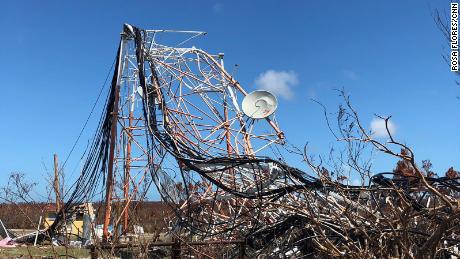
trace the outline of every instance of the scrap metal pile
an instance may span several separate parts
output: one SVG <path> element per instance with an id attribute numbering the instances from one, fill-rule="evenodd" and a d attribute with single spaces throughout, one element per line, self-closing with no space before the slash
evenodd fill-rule
<path id="1" fill-rule="evenodd" d="M 117 181 L 105 194 L 123 198 L 127 207 L 131 199 L 139 199 L 139 185 L 148 178 L 155 184 L 163 200 L 172 206 L 176 216 L 171 221 L 174 233 L 192 239 L 246 239 L 250 249 L 248 253 L 273 257 L 294 256 L 382 256 L 404 254 L 406 250 L 412 253 L 424 245 L 455 206 L 450 203 L 457 198 L 459 188 L 458 179 L 426 178 L 429 183 L 442 193 L 442 198 L 424 185 L 418 177 L 400 179 L 382 174 L 373 176 L 367 186 L 349 186 L 319 175 L 314 177 L 285 163 L 283 157 L 287 154 L 284 136 L 273 116 L 255 120 L 242 112 L 240 102 L 247 93 L 239 83 L 224 69 L 223 54 L 213 55 L 194 47 L 181 47 L 203 32 L 176 32 L 160 30 L 144 30 L 125 24 L 110 91 L 97 133 L 90 148 L 80 177 L 74 186 L 74 191 L 50 230 L 51 235 L 62 223 L 65 214 L 76 204 L 93 199 L 111 176 L 116 179 L 126 177 L 130 180 L 117 190 Z M 459 243 L 456 229 L 443 236 L 434 246 L 442 245 L 445 252 L 450 245 Z M 170 46 L 160 40 L 165 35 L 188 35 Z M 459 219 L 451 220 L 444 228 L 451 228 Z M 121 215 L 111 222 L 122 222 Z"/>

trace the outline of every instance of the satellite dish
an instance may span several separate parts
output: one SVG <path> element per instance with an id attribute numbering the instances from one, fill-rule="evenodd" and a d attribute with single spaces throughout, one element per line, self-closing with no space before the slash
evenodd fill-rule
<path id="1" fill-rule="evenodd" d="M 273 114 L 277 107 L 278 102 L 275 96 L 267 91 L 261 90 L 257 90 L 244 97 L 242 104 L 242 109 L 245 114 L 249 117 L 256 119 L 260 119 L 265 118 Z"/>

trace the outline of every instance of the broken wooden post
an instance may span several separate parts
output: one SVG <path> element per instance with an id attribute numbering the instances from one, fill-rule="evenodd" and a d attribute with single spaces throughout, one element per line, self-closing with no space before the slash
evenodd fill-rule
<path id="1" fill-rule="evenodd" d="M 61 198 L 60 191 L 59 176 L 58 159 L 58 155 L 56 154 L 54 154 L 54 178 L 53 185 L 55 193 L 56 212 L 58 213 L 60 211 L 61 205 Z"/>

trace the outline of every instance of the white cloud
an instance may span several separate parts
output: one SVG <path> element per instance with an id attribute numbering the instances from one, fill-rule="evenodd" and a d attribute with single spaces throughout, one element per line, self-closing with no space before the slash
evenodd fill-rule
<path id="1" fill-rule="evenodd" d="M 278 96 L 282 97 L 289 100 L 293 98 L 293 93 L 291 87 L 296 85 L 299 83 L 297 75 L 294 71 L 283 71 L 267 70 L 267 71 L 259 75 L 255 82 L 256 86 L 261 89 L 267 90 Z"/>
<path id="2" fill-rule="evenodd" d="M 387 128 L 386 130 L 385 121 L 384 119 L 377 118 L 373 118 L 375 119 L 372 119 L 370 126 L 371 127 L 372 135 L 376 137 L 388 137 Z M 392 135 L 396 133 L 396 126 L 392 121 L 388 121 L 388 129 Z"/>
<path id="3" fill-rule="evenodd" d="M 357 80 L 358 78 L 358 77 L 357 73 L 351 70 L 343 70 L 343 75 L 348 79 L 353 80 Z"/>

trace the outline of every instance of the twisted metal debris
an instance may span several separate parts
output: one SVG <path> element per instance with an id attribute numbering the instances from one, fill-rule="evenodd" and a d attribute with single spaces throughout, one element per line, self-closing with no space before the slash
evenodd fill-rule
<path id="1" fill-rule="evenodd" d="M 408 148 L 393 140 L 383 144 L 375 140 L 360 126 L 357 114 L 349 104 L 340 110 L 339 123 L 343 140 L 349 144 L 349 160 L 356 171 L 365 172 L 362 185 L 353 186 L 343 183 L 337 174 L 334 181 L 329 171 L 314 163 L 305 152 L 304 157 L 314 176 L 288 165 L 282 160 L 283 156 L 293 154 L 274 118 L 256 120 L 246 117 L 240 110 L 239 102 L 247 91 L 224 69 L 223 54 L 213 55 L 194 47 L 182 47 L 203 32 L 179 32 L 159 30 L 144 30 L 125 24 L 110 92 L 103 115 L 81 175 L 75 185 L 74 191 L 59 217 L 50 229 L 51 234 L 62 224 L 64 215 L 77 203 L 93 198 L 106 179 L 113 177 L 115 183 L 107 188 L 109 205 L 114 198 L 124 198 L 121 213 L 111 213 L 111 222 L 116 225 L 125 220 L 131 200 L 142 199 L 141 185 L 150 179 L 157 188 L 163 201 L 172 206 L 176 216 L 171 221 L 175 234 L 191 239 L 246 239 L 252 255 L 266 257 L 303 257 L 314 256 L 381 257 L 398 256 L 417 257 L 421 255 L 444 256 L 456 253 L 458 242 L 458 179 L 426 177 L 416 165 L 413 153 L 404 155 L 392 151 L 387 145 Z M 393 173 L 370 175 L 368 170 L 358 165 L 359 157 L 362 143 L 370 144 L 374 149 L 400 158 L 413 166 L 414 175 L 407 177 L 394 176 Z M 178 35 L 173 46 L 161 41 L 163 35 Z"/>

